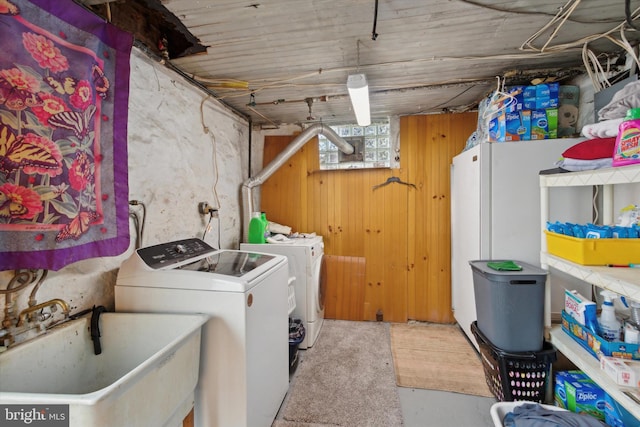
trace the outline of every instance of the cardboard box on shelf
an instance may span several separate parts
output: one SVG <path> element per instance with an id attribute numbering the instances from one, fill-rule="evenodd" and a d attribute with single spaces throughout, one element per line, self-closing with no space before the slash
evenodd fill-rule
<path id="1" fill-rule="evenodd" d="M 640 361 L 636 361 L 601 355 L 600 360 L 600 366 L 603 371 L 619 385 L 630 387 L 640 387 Z"/>
<path id="2" fill-rule="evenodd" d="M 583 296 L 574 290 L 565 290 L 565 300 L 564 311 L 573 318 L 581 325 L 585 326 L 589 316 L 596 319 L 596 304 L 592 301 Z"/>

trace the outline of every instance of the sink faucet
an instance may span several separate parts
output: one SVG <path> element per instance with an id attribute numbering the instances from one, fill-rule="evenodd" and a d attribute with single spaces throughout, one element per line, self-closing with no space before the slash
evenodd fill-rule
<path id="1" fill-rule="evenodd" d="M 44 308 L 49 307 L 53 307 L 58 304 L 62 308 L 62 312 L 65 316 L 65 318 L 69 316 L 70 308 L 64 300 L 56 298 L 27 308 L 21 311 L 18 318 L 18 322 L 16 326 L 20 327 L 24 325 L 25 319 L 27 316 Z"/>

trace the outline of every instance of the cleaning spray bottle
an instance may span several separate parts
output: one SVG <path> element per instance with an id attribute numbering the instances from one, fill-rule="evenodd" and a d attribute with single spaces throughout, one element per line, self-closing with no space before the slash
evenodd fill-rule
<path id="1" fill-rule="evenodd" d="M 612 301 L 619 296 L 615 292 L 604 290 L 600 293 L 604 300 L 601 309 L 601 314 L 598 322 L 599 324 L 601 337 L 608 341 L 619 341 L 620 339 L 621 322 L 616 318 L 615 309 Z"/>

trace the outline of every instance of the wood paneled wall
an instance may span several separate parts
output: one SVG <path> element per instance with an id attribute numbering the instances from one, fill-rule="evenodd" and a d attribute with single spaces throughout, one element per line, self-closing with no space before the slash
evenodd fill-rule
<path id="1" fill-rule="evenodd" d="M 325 260 L 327 272 L 326 282 L 325 307 L 325 318 L 348 320 L 362 320 L 364 317 L 364 307 L 366 283 L 365 267 L 366 263 L 364 257 L 360 257 L 329 255 L 325 255 Z"/>
<path id="2" fill-rule="evenodd" d="M 266 212 L 269 220 L 292 227 L 297 232 L 315 232 L 324 237 L 326 255 L 365 258 L 364 298 L 350 298 L 347 304 L 343 299 L 354 294 L 352 289 L 343 289 L 335 282 L 328 283 L 326 316 L 330 318 L 357 320 L 376 320 L 376 313 L 382 313 L 384 321 L 405 322 L 410 319 L 446 323 L 454 322 L 451 311 L 450 222 L 450 166 L 452 158 L 462 150 L 468 137 L 476 129 L 477 113 L 411 116 L 400 118 L 400 169 L 319 171 L 317 139 L 312 139 L 281 168 L 261 186 L 261 210 Z M 295 136 L 266 136 L 263 163 L 268 164 Z M 392 175 L 417 187 L 392 183 L 377 189 L 372 187 L 385 182 Z M 344 263 L 335 262 L 328 265 L 328 278 L 338 277 L 335 269 L 342 268 L 344 278 Z M 347 265 L 359 268 L 360 264 L 355 262 Z"/>

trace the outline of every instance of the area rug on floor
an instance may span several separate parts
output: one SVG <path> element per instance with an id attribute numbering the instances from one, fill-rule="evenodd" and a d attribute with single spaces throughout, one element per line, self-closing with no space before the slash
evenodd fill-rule
<path id="1" fill-rule="evenodd" d="M 403 387 L 438 390 L 488 397 L 493 397 L 486 383 L 482 364 L 474 347 L 467 340 L 457 325 L 446 325 L 416 322 L 412 322 L 405 324 L 395 323 L 391 325 L 391 344 L 397 384 Z"/>
<path id="2" fill-rule="evenodd" d="M 387 427 L 403 425 L 401 407 L 395 380 L 390 344 L 389 324 L 378 322 L 363 322 L 332 320 L 325 320 L 319 337 L 314 346 L 305 351 L 293 380 L 284 408 L 273 425 L 277 427 L 328 426 L 374 426 Z"/>

